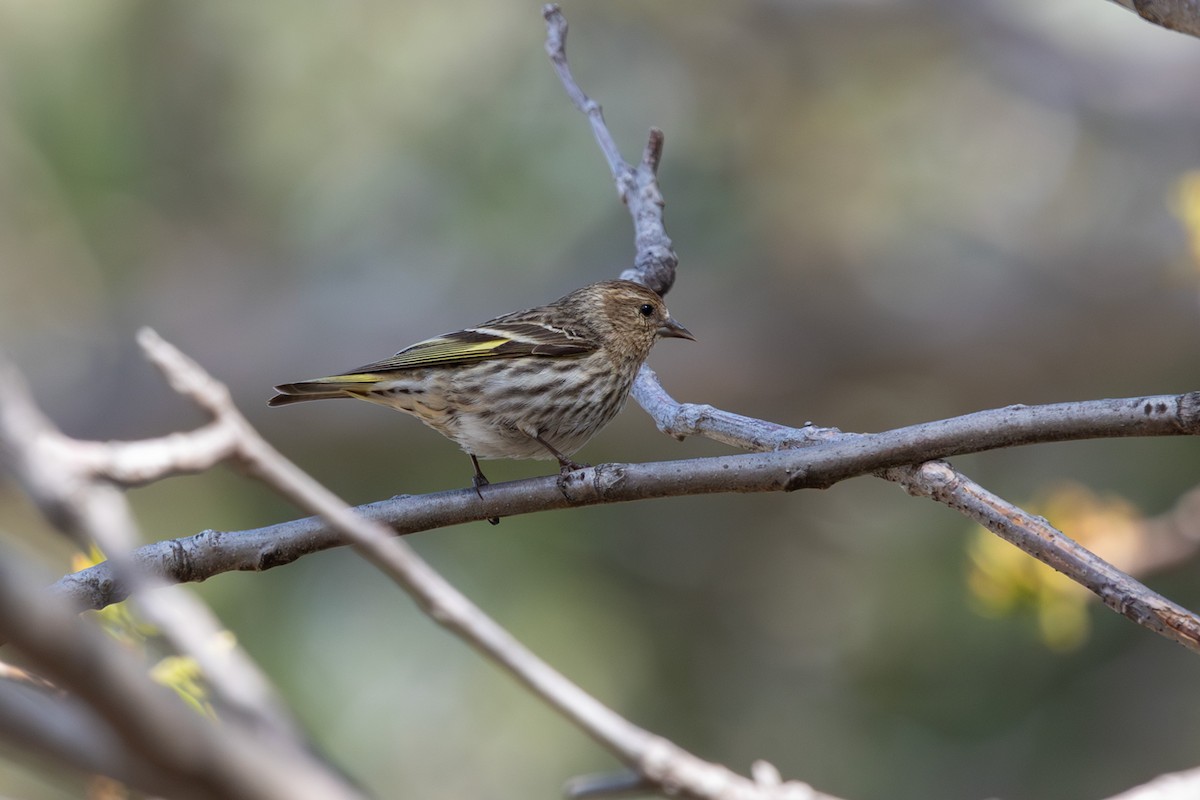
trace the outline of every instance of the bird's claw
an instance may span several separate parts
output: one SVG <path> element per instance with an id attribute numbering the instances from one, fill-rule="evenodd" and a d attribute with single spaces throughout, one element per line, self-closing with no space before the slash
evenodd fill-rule
<path id="1" fill-rule="evenodd" d="M 468 454 L 472 463 L 474 470 L 474 474 L 472 477 L 472 483 L 480 500 L 483 501 L 482 487 L 490 485 L 490 482 L 483 473 L 480 467 L 477 457 L 473 454 Z M 492 517 L 487 517 L 487 521 L 492 525 L 499 525 L 499 517 Z"/>
<path id="2" fill-rule="evenodd" d="M 578 463 L 568 459 L 560 460 L 560 473 L 565 476 L 567 473 L 584 469 L 589 468 L 591 465 L 584 463 Z"/>

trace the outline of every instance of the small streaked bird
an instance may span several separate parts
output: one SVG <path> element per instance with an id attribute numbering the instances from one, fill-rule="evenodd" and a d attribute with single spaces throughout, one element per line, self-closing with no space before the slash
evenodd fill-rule
<path id="1" fill-rule="evenodd" d="M 623 408 L 636 374 L 658 338 L 695 338 L 671 317 L 660 295 L 631 281 L 615 280 L 587 285 L 547 305 L 507 314 L 466 329 L 421 341 L 386 359 L 333 376 L 276 386 L 270 406 L 327 398 L 357 398 L 409 413 L 459 445 L 471 458 L 476 489 L 489 483 L 479 467 L 479 459 L 557 459 L 563 472 L 579 467 L 569 458 Z"/>

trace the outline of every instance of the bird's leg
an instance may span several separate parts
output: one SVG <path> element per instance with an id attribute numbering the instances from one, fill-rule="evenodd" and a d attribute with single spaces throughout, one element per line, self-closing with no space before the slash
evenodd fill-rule
<path id="1" fill-rule="evenodd" d="M 560 471 L 564 474 L 568 472 L 583 469 L 588 465 L 576 463 L 553 446 L 538 434 L 533 437 L 539 443 L 549 451 L 558 461 L 560 465 Z"/>
<path id="2" fill-rule="evenodd" d="M 474 475 L 471 480 L 478 496 L 482 501 L 483 497 L 481 487 L 489 485 L 490 482 L 483 473 L 476 456 L 468 453 L 474 469 Z M 491 525 L 499 525 L 499 517 L 488 517 L 487 520 Z"/>
<path id="3" fill-rule="evenodd" d="M 472 481 L 473 485 L 476 489 L 481 500 L 482 498 L 481 487 L 490 485 L 490 482 L 483 473 L 478 460 L 474 454 L 468 454 L 473 466 L 474 474 Z"/>

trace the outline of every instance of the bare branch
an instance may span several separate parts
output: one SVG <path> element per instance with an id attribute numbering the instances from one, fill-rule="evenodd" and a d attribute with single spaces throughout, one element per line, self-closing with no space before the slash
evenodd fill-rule
<path id="1" fill-rule="evenodd" d="M 957 510 L 1095 593 L 1107 606 L 1142 625 L 1194 651 L 1200 651 L 1200 617 L 1159 595 L 1078 544 L 1041 518 L 1028 513 L 983 488 L 945 462 L 932 460 L 912 466 L 896 466 L 877 471 L 880 477 L 898 483 L 912 495 L 930 498 Z M 703 406 L 680 404 L 672 399 L 654 377 L 638 385 L 637 398 L 663 431 L 679 437 L 691 434 L 703 435 L 731 445 L 754 450 L 803 447 L 810 453 L 817 441 L 840 441 L 863 436 L 809 426 L 797 430 Z M 1080 417 L 1069 424 L 1059 416 L 1078 404 L 1059 404 L 1052 406 L 1014 406 L 931 423 L 930 437 L 937 438 L 935 431 L 966 442 L 992 438 L 976 425 L 1013 435 L 1013 443 L 1028 443 L 1022 439 L 1037 428 L 1050 437 L 1084 433 L 1091 424 Z M 1106 419 L 1114 435 L 1124 435 L 1138 419 L 1164 414 L 1168 425 L 1182 433 L 1195 434 L 1198 394 L 1187 394 L 1170 399 L 1158 397 L 1099 402 L 1093 422 Z M 907 431 L 921 429 L 923 437 L 926 426 L 913 426 Z"/>
<path id="2" fill-rule="evenodd" d="M 565 53 L 565 44 L 568 28 L 566 20 L 557 5 L 545 5 L 542 12 L 547 24 L 546 50 L 572 104 L 588 118 L 598 145 L 608 164 L 623 202 L 632 185 L 631 168 L 624 160 L 604 121 L 601 106 L 585 94 L 573 78 Z"/>
<path id="3" fill-rule="evenodd" d="M 675 403 L 650 374 L 650 380 L 638 384 L 638 398 L 665 431 L 677 436 L 705 435 L 731 445 L 764 452 L 649 464 L 605 464 L 572 473 L 493 484 L 484 488 L 482 500 L 473 488 L 394 498 L 360 507 L 358 513 L 402 535 L 495 516 L 510 516 L 543 510 L 701 493 L 775 491 L 827 486 L 850 477 L 873 473 L 902 484 L 909 492 L 934 499 L 960 510 L 994 530 L 1029 516 L 995 498 L 981 510 L 976 498 L 986 492 L 961 474 L 947 482 L 944 464 L 927 469 L 908 466 L 957 454 L 998 447 L 1106 436 L 1190 434 L 1200 421 L 1200 407 L 1194 394 L 1002 408 L 876 434 L 844 434 L 828 428 L 792 428 L 703 406 Z M 176 582 L 199 581 L 230 570 L 262 570 L 292 562 L 303 555 L 348 543 L 330 526 L 311 518 L 235 533 L 212 531 L 144 546 L 132 554 L 139 567 Z M 98 608 L 122 598 L 128 590 L 105 563 L 60 579 L 54 588 L 84 608 Z M 1006 536 L 1105 597 L 1124 598 L 1133 584 L 1097 585 L 1092 562 L 1077 555 L 1077 544 L 1063 536 L 1056 556 L 1040 547 L 1023 546 L 1011 530 Z M 1191 639 L 1188 616 L 1184 628 L 1169 635 Z M 1041 541 L 1045 531 L 1027 534 Z"/>
<path id="4" fill-rule="evenodd" d="M 1046 522 L 993 495 L 935 456 L 911 461 L 912 466 L 895 465 L 875 471 L 881 477 L 901 484 L 910 493 L 935 499 L 958 510 L 1097 593 L 1111 608 L 1193 650 L 1200 650 L 1200 629 L 1196 615 L 1166 600 L 1069 539 Z M 721 411 L 708 406 L 680 405 L 668 395 L 650 369 L 644 366 L 634 384 L 633 395 L 663 431 L 678 438 L 697 433 L 733 446 L 760 451 L 813 446 L 818 442 L 844 441 L 853 437 L 832 429 L 819 429 L 810 425 L 796 429 Z M 656 177 L 662 137 L 653 130 L 640 173 L 646 182 L 644 196 L 651 200 L 637 208 L 630 204 L 638 252 L 634 270 L 621 276 L 635 278 L 643 263 L 670 270 L 664 286 L 669 288 L 674 278 L 675 257 L 663 265 L 654 235 L 661 224 L 662 199 Z M 1119 0 L 1155 22 L 1196 34 L 1200 31 L 1197 0 Z M 547 6 L 548 47 L 565 90 L 581 110 L 587 111 L 576 98 L 584 97 L 567 68 L 563 47 L 566 25 L 557 6 Z M 1196 434 L 1194 413 L 1198 395 L 1179 396 L 1175 406 L 1161 398 L 1148 398 L 1139 407 L 1144 416 L 1162 414 L 1177 419 L 1179 433 Z M 983 413 L 996 418 L 998 434 L 1013 437 L 1003 447 L 1020 443 L 1025 434 L 1017 420 L 1027 410 L 1025 406 Z M 971 415 L 934 424 L 962 442 L 972 441 L 972 427 L 983 418 Z M 611 163 L 608 131 L 602 130 L 595 134 Z M 1067 423 L 1057 434 L 1070 439 L 1082 430 Z M 602 115 L 587 113 L 594 129 L 604 125 Z M 1111 435 L 1121 435 L 1122 423 L 1117 422 Z M 622 174 L 614 168 L 620 190 Z M 1136 413 L 1137 403 L 1124 410 Z M 646 209 L 657 209 L 656 213 L 643 214 Z M 1060 409 L 1044 408 L 1052 415 Z"/>
<path id="5" fill-rule="evenodd" d="M 54 697 L 25 686 L 0 683 L 0 739 L 11 747 L 72 767 L 82 773 L 106 774 L 126 784 L 159 794 L 167 794 L 181 789 L 170 775 L 146 760 L 133 757 L 112 728 L 96 717 L 88 707 L 70 697 Z"/>
<path id="6" fill-rule="evenodd" d="M 136 564 L 171 580 L 198 580 L 228 569 L 267 569 L 318 549 L 349 543 L 410 593 L 433 618 L 499 664 L 636 771 L 635 784 L 682 796 L 710 798 L 827 798 L 801 783 L 784 783 L 771 765 L 757 763 L 752 780 L 700 759 L 621 718 L 544 663 L 451 586 L 393 535 L 475 519 L 565 507 L 694 493 L 776 491 L 825 486 L 870 472 L 959 510 L 1092 589 L 1114 609 L 1192 649 L 1200 651 L 1200 619 L 1145 588 L 1036 518 L 982 489 L 939 459 L 959 454 L 1032 443 L 1098 437 L 1195 434 L 1200 428 L 1200 394 L 1188 394 L 999 409 L 866 436 L 813 427 L 791 428 L 702 406 L 680 405 L 667 395 L 648 368 L 639 375 L 634 394 L 663 431 L 680 438 L 697 433 L 756 453 L 650 464 L 611 464 L 559 476 L 492 485 L 479 497 L 474 489 L 400 498 L 353 510 L 281 456 L 236 411 L 224 386 L 149 330 L 138 341 L 174 387 L 213 414 L 213 422 L 187 435 L 132 443 L 77 443 L 63 437 L 37 415 L 7 421 L 0 401 L 0 440 L 25 441 L 13 461 L 25 460 L 27 484 L 42 492 L 46 506 L 70 517 L 82 532 L 125 527 L 124 507 L 112 484 L 132 485 L 178 471 L 195 471 L 227 457 L 319 517 L 230 536 L 209 530 L 190 539 L 157 544 L 58 582 L 59 593 L 94 605 L 107 603 L 133 585 Z M 577 86 L 565 56 L 566 22 L 557 6 L 546 6 L 547 51 L 572 102 L 586 115 L 634 224 L 637 252 L 633 268 L 621 274 L 664 293 L 673 285 L 677 260 L 662 221 L 663 198 L 656 179 L 664 142 L 662 132 L 653 128 L 638 166 L 623 161 L 597 104 Z M 195 768 L 153 749 L 151 720 L 124 718 L 100 704 L 102 719 L 149 756 L 166 760 L 170 769 Z M 61 626 L 48 641 L 17 624 L 12 639 L 42 660 L 61 656 Z M 39 471 L 55 459 L 88 495 L 87 503 L 52 483 L 43 488 Z M 23 613 L 0 568 L 0 636 L 11 609 Z M 228 774 L 208 776 L 244 793 L 229 796 L 253 796 L 233 759 Z M 575 788 L 583 794 L 603 793 L 619 786 L 601 781 Z M 49 675 L 73 685 L 78 676 L 58 669 Z M 0 734 L 8 699 L 0 694 Z M 1140 14 L 1154 3 L 1136 2 Z"/>
<path id="7" fill-rule="evenodd" d="M 1200 36 L 1200 0 L 1109 0 L 1138 14 L 1145 20 L 1169 29 L 1194 36 Z"/>
<path id="8" fill-rule="evenodd" d="M 135 442 L 82 442 L 62 435 L 35 407 L 20 376 L 11 367 L 0 364 L 4 377 L 0 391 L 0 436 L 16 476 L 45 511 L 62 522 L 84 549 L 95 541 L 109 557 L 109 566 L 131 593 L 134 587 L 144 591 L 139 608 L 180 653 L 196 658 L 220 697 L 234 709 L 284 734 L 296 729 L 268 682 L 240 650 L 215 645 L 222 630 L 207 608 L 182 592 L 159 592 L 150 603 L 144 593 L 164 583 L 153 573 L 136 568 L 129 558 L 137 529 L 124 497 L 113 484 L 136 485 L 168 475 L 207 469 L 235 451 L 236 428 L 219 419 L 192 432 Z"/>
<path id="9" fill-rule="evenodd" d="M 542 8 L 547 30 L 546 48 L 559 79 L 572 103 L 587 116 L 597 143 L 607 162 L 619 196 L 627 206 L 634 225 L 636 252 L 633 267 L 621 273 L 621 278 L 642 283 L 664 296 L 674 283 L 678 258 L 663 223 L 664 200 L 658 185 L 657 172 L 663 151 L 664 133 L 656 128 L 651 128 L 642 158 L 636 168 L 625 161 L 605 123 L 600 105 L 583 92 L 573 77 L 565 53 L 567 22 L 557 5 L 549 4 Z"/>
<path id="10" fill-rule="evenodd" d="M 187 707 L 169 690 L 150 681 L 140 660 L 95 627 L 78 619 L 73 609 L 57 597 L 45 595 L 14 554 L 0 558 L 0 638 L 19 649 L 42 674 L 83 702 L 113 732 L 128 755 L 112 762 L 122 778 L 153 779 L 143 787 L 154 792 L 163 789 L 157 780 L 170 778 L 170 797 L 275 798 L 283 794 L 300 798 L 346 798 L 356 796 L 322 767 L 271 737 L 265 737 L 232 721 L 218 728 Z M 55 747 L 75 752 L 79 759 L 100 753 L 83 749 L 75 734 L 56 742 L 26 742 L 47 753 Z M 2 709 L 11 727 L 33 700 L 25 694 L 25 705 L 10 692 Z M 47 726 L 78 716 L 71 703 L 56 718 L 44 720 Z M 54 731 L 43 727 L 40 737 L 51 737 Z"/>
<path id="11" fill-rule="evenodd" d="M 228 457 L 232 449 L 231 431 L 215 422 L 185 434 L 174 433 L 163 437 L 130 442 L 82 442 L 63 436 L 34 406 L 18 373 L 7 361 L 0 361 L 0 382 L 15 388 L 0 409 L 0 439 L 8 443 L 6 450 L 36 501 L 45 508 L 60 505 L 67 495 L 60 491 L 63 481 L 58 467 L 68 466 L 76 481 L 85 482 L 100 478 L 112 483 L 128 486 L 147 484 L 166 476 L 204 471 Z M 43 463 L 56 466 L 49 474 L 42 474 L 37 467 Z"/>
<path id="12" fill-rule="evenodd" d="M 1193 800 L 1200 795 L 1200 768 L 1180 772 L 1162 775 L 1147 783 L 1112 797 L 1107 800 Z"/>
<path id="13" fill-rule="evenodd" d="M 914 496 L 923 496 L 941 502 L 971 518 L 1019 548 L 1095 593 L 1105 605 L 1143 626 L 1194 651 L 1200 652 L 1200 628 L 1197 615 L 1157 593 L 1094 554 L 1055 528 L 1046 520 L 1029 513 L 995 495 L 943 462 L 928 462 L 918 467 L 892 469 L 886 477 L 899 483 Z"/>
<path id="14" fill-rule="evenodd" d="M 197 365 L 152 332 L 144 331 L 138 339 L 175 387 L 205 406 L 218 419 L 240 430 L 235 457 L 241 466 L 307 510 L 322 516 L 336 532 L 411 595 L 430 617 L 484 654 L 610 751 L 660 786 L 675 787 L 696 797 L 729 798 L 823 798 L 801 784 L 782 784 L 765 788 L 720 766 L 701 761 L 672 743 L 629 723 L 549 666 L 453 587 L 383 524 L 362 516 L 274 450 L 237 411 L 224 388 Z"/>
<path id="15" fill-rule="evenodd" d="M 146 667 L 93 627 L 76 620 L 74 607 L 55 597 L 46 598 L 15 555 L 0 560 L 0 638 L 18 647 L 52 682 L 81 699 L 116 737 L 125 757 L 111 760 L 112 774 L 158 793 L 161 779 L 175 782 L 168 794 L 184 797 L 259 797 L 288 785 L 311 796 L 354 797 L 341 779 L 313 758 L 268 683 L 239 649 L 215 645 L 220 629 L 208 609 L 177 588 L 137 597 L 141 612 L 180 653 L 193 657 L 205 672 L 223 714 L 223 729 L 215 728 L 146 675 Z M 96 541 L 108 554 L 111 573 L 133 591 L 154 588 L 164 582 L 135 568 L 127 553 L 136 536 L 132 515 L 115 481 L 139 482 L 176 471 L 191 471 L 215 452 L 229 452 L 230 431 L 221 423 L 200 428 L 194 439 L 184 434 L 136 443 L 81 443 L 62 435 L 36 408 L 17 372 L 0 360 L 0 457 L 35 500 L 82 547 Z M 63 759 L 79 765 L 90 755 L 74 738 L 58 741 Z M 54 750 L 52 719 L 48 718 L 40 740 L 31 732 L 30 744 L 48 753 Z M 30 704 L 10 695 L 9 714 L 17 716 Z M 273 768 L 265 771 L 255 762 L 269 759 Z M 78 717 L 78 710 L 64 708 L 62 715 Z"/>
<path id="16" fill-rule="evenodd" d="M 926 463 L 969 451 L 956 448 L 987 444 L 984 449 L 1032 443 L 1089 437 L 1098 423 L 1106 436 L 1137 435 L 1145 421 L 1157 416 L 1173 433 L 1197 434 L 1200 394 L 1104 401 L 1077 417 L 1075 403 L 1035 407 L 1014 406 L 879 434 L 902 442 L 910 435 L 928 443 L 930 449 L 906 462 L 921 466 L 879 465 L 873 470 L 881 477 L 901 484 L 912 494 L 935 499 L 963 513 L 1096 593 L 1107 605 L 1143 625 L 1194 650 L 1200 650 L 1200 618 L 1154 592 L 1086 550 L 1044 521 L 995 496 L 945 463 Z M 696 433 L 736 447 L 758 451 L 774 451 L 805 447 L 808 455 L 834 442 L 860 441 L 865 437 L 812 426 L 797 429 L 734 414 L 703 405 L 680 404 L 670 397 L 649 368 L 644 366 L 634 385 L 633 396 L 663 431 L 679 439 Z M 618 156 L 597 105 L 580 90 L 570 72 L 564 51 L 566 22 L 557 6 L 546 6 L 547 47 L 569 98 L 587 115 L 633 217 L 639 264 L 661 264 L 659 241 L 669 241 L 662 230 L 662 198 L 655 176 L 661 155 L 662 133 L 653 129 L 639 169 L 635 171 Z M 1153 7 L 1173 13 L 1198 5 L 1192 0 L 1136 1 L 1143 16 Z M 638 183 L 637 203 L 629 201 L 628 181 Z M 798 465 L 796 475 L 811 479 L 813 473 Z"/>

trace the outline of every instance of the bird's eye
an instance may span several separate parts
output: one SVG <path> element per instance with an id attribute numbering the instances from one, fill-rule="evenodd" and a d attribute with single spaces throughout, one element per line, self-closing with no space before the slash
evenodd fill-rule
<path id="1" fill-rule="evenodd" d="M 650 317 L 654 312 L 654 305 L 647 303 L 641 305 L 638 310 L 640 314 L 646 317 Z"/>

